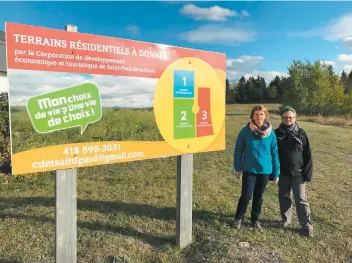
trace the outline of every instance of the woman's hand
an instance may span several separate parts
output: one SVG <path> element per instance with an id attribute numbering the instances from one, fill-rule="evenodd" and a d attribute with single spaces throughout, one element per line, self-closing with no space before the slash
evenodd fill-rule
<path id="1" fill-rule="evenodd" d="M 276 179 L 274 179 L 271 181 L 273 185 L 274 185 L 278 184 L 279 180 L 278 178 Z"/>
<path id="2" fill-rule="evenodd" d="M 233 171 L 233 175 L 237 178 L 239 178 L 237 179 L 241 178 L 242 173 L 240 172 Z"/>

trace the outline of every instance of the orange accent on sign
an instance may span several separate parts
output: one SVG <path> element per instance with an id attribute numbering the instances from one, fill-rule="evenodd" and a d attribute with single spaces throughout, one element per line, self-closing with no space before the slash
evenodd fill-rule
<path id="1" fill-rule="evenodd" d="M 198 98 L 199 110 L 197 114 L 197 126 L 196 124 L 197 132 L 197 137 L 199 137 L 213 135 L 213 128 L 211 115 L 210 88 L 205 88 L 201 87 L 203 88 L 198 88 Z"/>

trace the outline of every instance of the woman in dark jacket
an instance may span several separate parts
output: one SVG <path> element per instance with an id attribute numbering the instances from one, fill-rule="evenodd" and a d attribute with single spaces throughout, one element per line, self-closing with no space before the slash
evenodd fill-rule
<path id="1" fill-rule="evenodd" d="M 312 156 L 309 141 L 307 135 L 303 129 L 299 127 L 296 121 L 296 112 L 292 107 L 286 106 L 281 112 L 282 122 L 279 127 L 275 131 L 278 143 L 278 150 L 280 162 L 279 198 L 281 216 L 283 221 L 283 227 L 287 227 L 291 222 L 292 217 L 291 196 L 291 191 L 293 191 L 293 195 L 295 200 L 297 215 L 302 228 L 303 233 L 311 237 L 313 236 L 313 228 L 310 217 L 310 207 L 306 195 L 306 182 L 310 182 L 312 177 Z"/>

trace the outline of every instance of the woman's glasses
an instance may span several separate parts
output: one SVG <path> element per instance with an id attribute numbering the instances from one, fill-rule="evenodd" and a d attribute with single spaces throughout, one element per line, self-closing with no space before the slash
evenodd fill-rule
<path id="1" fill-rule="evenodd" d="M 290 117 L 292 116 L 288 117 L 281 117 L 284 119 L 294 119 L 295 117 L 296 116 Z"/>

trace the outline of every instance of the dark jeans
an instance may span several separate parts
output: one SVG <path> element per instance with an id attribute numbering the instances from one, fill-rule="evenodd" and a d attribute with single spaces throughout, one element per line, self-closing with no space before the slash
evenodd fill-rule
<path id="1" fill-rule="evenodd" d="M 257 174 L 259 175 L 253 173 L 244 171 L 242 179 L 242 189 L 241 196 L 238 202 L 237 210 L 235 216 L 236 219 L 241 219 L 243 220 L 250 200 L 252 199 L 252 193 L 253 195 L 252 207 L 251 216 L 251 222 L 254 223 L 259 220 L 261 212 L 263 198 L 262 197 L 269 179 L 269 175 Z"/>

